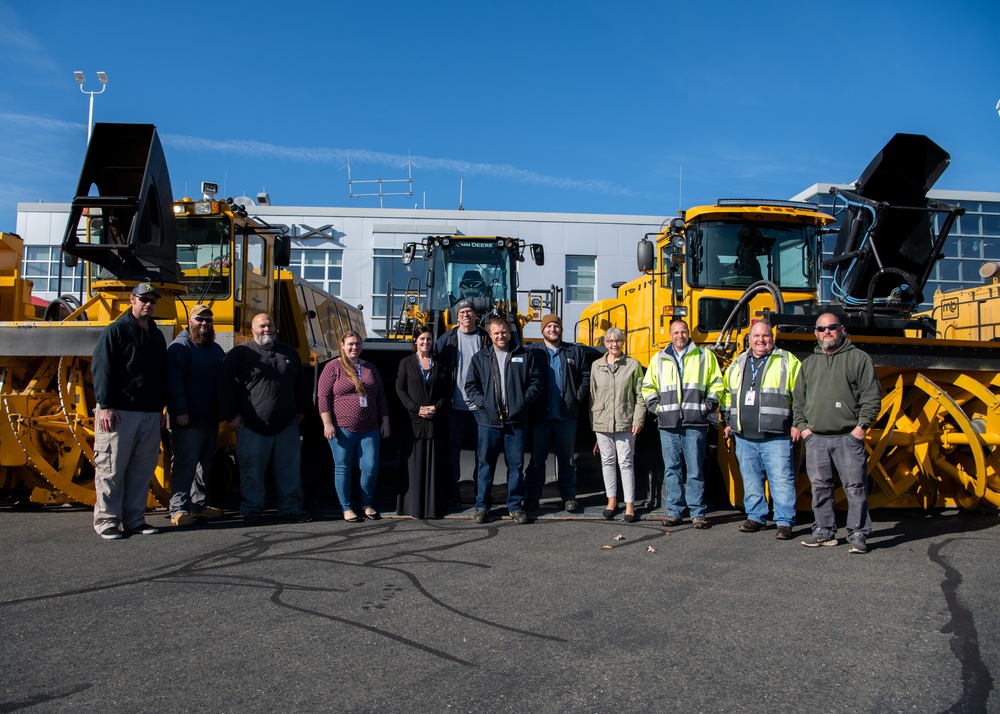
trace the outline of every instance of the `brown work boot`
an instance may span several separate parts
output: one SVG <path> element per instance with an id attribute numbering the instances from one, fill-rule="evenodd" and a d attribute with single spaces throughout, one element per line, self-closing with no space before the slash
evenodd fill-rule
<path id="1" fill-rule="evenodd" d="M 746 533 L 755 533 L 764 528 L 764 525 L 759 522 L 752 519 L 747 519 L 744 523 L 740 525 L 738 531 Z"/>
<path id="2" fill-rule="evenodd" d="M 217 507 L 207 506 L 202 509 L 193 513 L 193 517 L 196 519 L 203 519 L 212 520 L 220 518 L 224 515 L 223 511 Z"/>
<path id="3" fill-rule="evenodd" d="M 186 512 L 181 511 L 171 515 L 170 520 L 174 526 L 189 526 L 194 524 L 195 520 L 193 516 Z"/>

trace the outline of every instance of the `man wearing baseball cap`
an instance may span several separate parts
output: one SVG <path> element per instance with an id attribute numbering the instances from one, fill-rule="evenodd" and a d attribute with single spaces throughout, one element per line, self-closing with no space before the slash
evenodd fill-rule
<path id="1" fill-rule="evenodd" d="M 459 486 L 461 471 L 461 455 L 463 444 L 467 439 L 473 444 L 478 444 L 478 426 L 475 412 L 477 408 L 466 399 L 465 383 L 473 356 L 490 344 L 489 336 L 478 324 L 478 317 L 472 301 L 464 298 L 455 303 L 450 312 L 457 325 L 439 338 L 435 346 L 441 364 L 450 374 L 455 386 L 453 396 L 448 413 L 448 441 L 450 477 L 449 505 L 456 506 L 462 504 Z M 478 472 L 478 450 L 476 457 L 473 480 Z"/>
<path id="2" fill-rule="evenodd" d="M 94 529 L 105 540 L 120 540 L 124 533 L 150 535 L 158 533 L 158 529 L 145 522 L 149 484 L 158 462 L 162 416 L 165 401 L 164 386 L 165 381 L 166 341 L 152 318 L 160 294 L 152 283 L 142 281 L 132 289 L 129 309 L 103 329 L 93 354 L 92 372 L 96 406 L 95 435 L 95 486 Z"/>
<path id="3" fill-rule="evenodd" d="M 531 348 L 543 354 L 547 365 L 547 377 L 544 393 L 534 404 L 531 433 L 532 440 L 531 461 L 526 473 L 527 489 L 526 510 L 537 508 L 546 477 L 546 464 L 550 451 L 556 454 L 558 486 L 564 509 L 572 513 L 581 510 L 576 497 L 577 482 L 574 451 L 579 408 L 589 393 L 590 369 L 582 347 L 575 343 L 563 342 L 561 317 L 549 313 L 542 318 L 541 327 L 543 342 L 531 344 Z"/>
<path id="4" fill-rule="evenodd" d="M 199 304 L 190 309 L 187 330 L 181 332 L 167 348 L 167 409 L 169 418 L 172 449 L 170 519 L 175 526 L 191 525 L 198 519 L 214 519 L 223 516 L 221 509 L 208 505 L 207 475 L 216 449 L 219 417 L 217 390 L 225 352 L 215 341 L 213 310 L 207 305 Z"/>

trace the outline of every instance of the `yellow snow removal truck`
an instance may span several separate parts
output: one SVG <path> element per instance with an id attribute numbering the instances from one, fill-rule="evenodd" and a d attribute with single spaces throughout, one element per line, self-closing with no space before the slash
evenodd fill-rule
<path id="1" fill-rule="evenodd" d="M 337 352 L 341 335 L 347 328 L 366 334 L 360 311 L 289 273 L 290 240 L 283 230 L 249 216 L 243 206 L 213 198 L 215 186 L 203 183 L 204 198 L 173 201 L 165 158 L 154 125 L 96 124 L 93 132 L 61 248 L 68 266 L 84 260 L 81 293 L 65 293 L 51 303 L 44 319 L 34 319 L 29 282 L 21 274 L 22 244 L 18 236 L 0 235 L 0 498 L 46 504 L 73 502 L 92 505 L 95 500 L 93 474 L 94 402 L 90 371 L 91 355 L 101 330 L 129 307 L 130 290 L 140 281 L 152 282 L 162 295 L 154 316 L 168 343 L 186 326 L 189 309 L 202 302 L 213 308 L 217 340 L 225 350 L 249 338 L 252 318 L 259 313 L 271 313 L 279 327 L 279 337 L 298 351 L 304 365 L 316 365 Z M 164 439 L 161 461 L 151 487 L 150 506 L 169 502 L 169 441 Z M 220 437 L 220 448 L 233 440 L 226 429 Z"/>
<path id="2" fill-rule="evenodd" d="M 835 217 L 820 212 L 816 205 L 780 201 L 720 200 L 713 206 L 697 206 L 670 220 L 658 234 L 645 237 L 638 247 L 639 277 L 617 286 L 617 297 L 587 307 L 576 330 L 579 341 L 596 346 L 611 325 L 626 331 L 628 353 L 647 364 L 651 356 L 669 342 L 669 321 L 676 316 L 688 320 L 693 340 L 713 350 L 725 365 L 745 348 L 751 322 L 764 318 L 775 327 L 777 344 L 803 358 L 814 350 L 814 319 L 824 311 L 836 313 L 855 344 L 873 357 L 883 386 L 882 409 L 867 435 L 871 506 L 1000 508 L 1000 342 L 1000 289 L 996 266 L 984 266 L 985 287 L 934 295 L 932 312 L 920 313 L 925 287 L 954 222 L 964 209 L 927 199 L 927 193 L 950 163 L 949 155 L 925 136 L 898 134 L 877 155 L 850 190 L 835 189 Z M 742 487 L 734 456 L 721 439 L 716 452 L 732 505 L 742 504 Z M 833 257 L 823 262 L 822 237 L 839 218 Z M 797 484 L 800 510 L 811 508 L 808 480 L 801 468 Z M 831 301 L 820 304 L 820 270 L 831 271 Z"/>

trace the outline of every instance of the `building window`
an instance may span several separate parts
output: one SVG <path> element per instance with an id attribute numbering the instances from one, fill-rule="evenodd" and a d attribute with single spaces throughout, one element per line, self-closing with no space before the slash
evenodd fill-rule
<path id="1" fill-rule="evenodd" d="M 24 246 L 23 277 L 32 281 L 34 290 L 38 292 L 65 293 L 72 293 L 79 294 L 82 289 L 82 283 L 81 278 L 83 261 L 79 261 L 75 268 L 70 268 L 63 266 L 61 287 L 58 279 L 62 254 L 61 249 L 57 246 L 35 246 Z"/>
<path id="2" fill-rule="evenodd" d="M 567 255 L 565 259 L 565 298 L 567 302 L 579 302 L 592 303 L 595 299 L 596 273 L 596 256 L 575 256 Z"/>
<path id="3" fill-rule="evenodd" d="M 395 248 L 375 248 L 373 260 L 372 307 L 372 318 L 377 321 L 378 329 L 384 329 L 387 312 L 393 317 L 398 316 L 402 308 L 404 296 L 409 288 L 417 290 L 423 300 L 426 296 L 426 291 L 419 278 L 418 273 L 414 268 L 424 261 L 415 261 L 409 267 L 403 264 L 400 250 Z"/>
<path id="4" fill-rule="evenodd" d="M 319 287 L 330 294 L 340 297 L 341 292 L 343 250 L 307 249 L 292 249 L 289 269 L 294 275 Z"/>

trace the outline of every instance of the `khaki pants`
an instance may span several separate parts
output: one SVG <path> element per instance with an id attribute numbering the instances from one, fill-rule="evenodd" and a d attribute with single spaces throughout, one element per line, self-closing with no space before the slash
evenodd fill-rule
<path id="1" fill-rule="evenodd" d="M 95 477 L 96 499 L 94 510 L 94 530 L 99 533 L 110 526 L 122 525 L 126 531 L 140 527 L 145 521 L 145 511 L 147 506 L 149 486 L 157 464 L 160 446 L 161 413 L 117 410 L 121 419 L 110 433 L 101 430 L 99 423 L 95 419 Z"/>

